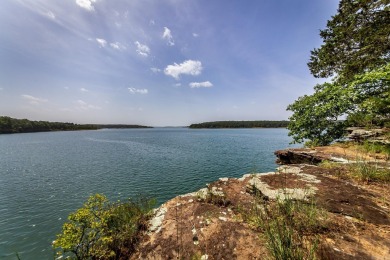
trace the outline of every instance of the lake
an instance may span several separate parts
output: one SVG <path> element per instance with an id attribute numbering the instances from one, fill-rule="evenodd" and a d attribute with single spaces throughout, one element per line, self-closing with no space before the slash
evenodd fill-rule
<path id="1" fill-rule="evenodd" d="M 155 128 L 151 129 L 116 129 L 92 131 L 56 132 L 4 135 L 0 135 L 0 259 L 17 259 L 16 251 L 22 259 L 53 259 L 52 243 L 69 213 L 80 207 L 91 194 L 102 193 L 112 200 L 123 199 L 140 194 L 154 196 L 160 204 L 178 195 L 192 192 L 221 177 L 239 177 L 248 173 L 273 171 L 277 167 L 273 151 L 289 147 L 290 138 L 286 129 L 199 129 L 177 128 Z"/>

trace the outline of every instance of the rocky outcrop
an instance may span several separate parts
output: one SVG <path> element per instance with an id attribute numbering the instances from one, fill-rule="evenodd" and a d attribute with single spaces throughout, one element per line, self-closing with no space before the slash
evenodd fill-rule
<path id="1" fill-rule="evenodd" d="M 346 129 L 346 130 L 348 134 L 347 137 L 351 140 L 359 142 L 364 141 L 366 140 L 370 142 L 374 142 L 384 144 L 390 144 L 390 142 L 388 134 L 390 131 L 390 129 L 386 128 L 368 129 L 363 128 L 359 127 L 350 127 Z"/>
<path id="2" fill-rule="evenodd" d="M 318 255 L 319 259 L 390 259 L 390 188 L 389 184 L 379 185 L 361 185 L 339 177 L 343 168 L 335 169 L 328 169 L 313 165 L 304 164 L 282 165 L 276 172 L 248 174 L 239 179 L 231 178 L 222 178 L 195 192 L 177 197 L 163 204 L 156 212 L 155 216 L 151 221 L 151 227 L 148 233 L 141 239 L 138 251 L 131 259 L 262 259 L 270 257 L 264 237 L 259 229 L 252 227 L 250 219 L 254 217 L 253 211 L 261 207 L 261 203 L 269 204 L 277 200 L 289 199 L 307 201 L 316 201 L 317 207 L 324 211 L 319 218 L 326 218 L 327 226 L 317 234 L 319 243 Z M 310 162 L 319 161 L 314 153 L 307 153 L 303 156 Z M 324 154 L 321 158 L 332 158 L 335 154 Z"/>
<path id="3" fill-rule="evenodd" d="M 329 154 L 325 154 L 321 153 L 314 149 L 310 149 L 308 148 L 306 149 L 303 148 L 299 149 L 293 149 L 279 150 L 274 152 L 277 158 L 277 163 L 280 164 L 318 164 L 326 160 L 331 160 L 331 156 Z"/>

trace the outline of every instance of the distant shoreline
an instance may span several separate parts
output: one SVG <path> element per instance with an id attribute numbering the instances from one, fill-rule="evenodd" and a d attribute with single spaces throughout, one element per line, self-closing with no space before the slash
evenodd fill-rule
<path id="1" fill-rule="evenodd" d="M 69 131 L 89 130 L 112 129 L 123 129 L 146 128 L 152 128 L 152 127 L 140 125 L 113 124 L 79 124 L 59 122 L 37 121 L 33 121 L 26 119 L 17 119 L 5 116 L 0 116 L 0 134 L 5 134 L 28 133 L 46 132 Z"/>
<path id="2" fill-rule="evenodd" d="M 223 121 L 205 122 L 197 124 L 191 124 L 188 128 L 195 129 L 215 129 L 246 128 L 285 128 L 288 126 L 289 122 L 284 120 L 280 121 L 274 121 L 258 120 L 256 121 Z"/>

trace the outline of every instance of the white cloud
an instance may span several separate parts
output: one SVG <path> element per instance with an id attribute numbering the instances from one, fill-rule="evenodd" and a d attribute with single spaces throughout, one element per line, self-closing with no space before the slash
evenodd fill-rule
<path id="1" fill-rule="evenodd" d="M 82 100 L 77 100 L 76 103 L 82 106 L 86 106 L 88 104 Z"/>
<path id="2" fill-rule="evenodd" d="M 26 100 L 31 104 L 36 105 L 40 105 L 38 104 L 44 103 L 48 101 L 47 99 L 38 98 L 33 96 L 24 94 L 23 96 L 22 94 L 22 98 Z"/>
<path id="3" fill-rule="evenodd" d="M 184 74 L 191 75 L 195 76 L 200 74 L 202 70 L 202 65 L 200 61 L 188 60 L 180 64 L 174 63 L 173 65 L 169 65 L 165 68 L 164 73 L 167 75 L 171 76 L 176 79 L 179 79 L 180 74 Z"/>
<path id="4" fill-rule="evenodd" d="M 196 37 L 194 38 L 199 37 L 199 34 L 195 33 L 192 33 L 193 37 Z"/>
<path id="5" fill-rule="evenodd" d="M 53 20 L 55 20 L 56 17 L 53 12 L 49 11 L 48 10 L 45 14 L 47 17 Z"/>
<path id="6" fill-rule="evenodd" d="M 178 87 L 179 87 L 183 84 L 180 83 L 177 83 L 173 86 Z"/>
<path id="7" fill-rule="evenodd" d="M 80 88 L 80 91 L 83 92 L 90 92 L 88 90 L 84 88 Z"/>
<path id="8" fill-rule="evenodd" d="M 161 72 L 161 69 L 153 67 L 151 68 L 150 68 L 152 72 L 156 73 Z"/>
<path id="9" fill-rule="evenodd" d="M 93 7 L 92 3 L 94 3 L 97 1 L 95 0 L 76 0 L 76 4 L 85 9 L 89 11 L 94 11 L 94 7 Z"/>
<path id="10" fill-rule="evenodd" d="M 148 92 L 148 90 L 146 89 L 141 89 L 131 88 L 132 87 L 128 88 L 129 92 L 132 94 L 147 94 Z"/>
<path id="11" fill-rule="evenodd" d="M 146 45 L 142 44 L 137 41 L 135 43 L 136 47 L 137 45 L 137 50 L 136 50 L 138 54 L 139 54 L 146 57 L 150 54 L 150 48 Z"/>
<path id="12" fill-rule="evenodd" d="M 213 85 L 210 81 L 206 81 L 204 82 L 193 82 L 189 83 L 189 86 L 192 88 L 208 88 L 213 86 Z"/>
<path id="13" fill-rule="evenodd" d="M 150 20 L 149 24 L 151 25 L 155 25 L 155 21 L 154 20 Z"/>
<path id="14" fill-rule="evenodd" d="M 77 105 L 77 109 L 82 110 L 100 110 L 101 108 L 97 106 L 89 104 L 82 100 L 77 100 L 76 103 Z"/>
<path id="15" fill-rule="evenodd" d="M 171 35 L 171 30 L 169 28 L 165 27 L 164 27 L 164 31 L 162 37 L 163 39 L 167 40 L 167 44 L 170 46 L 171 46 L 175 45 L 172 34 Z"/>
<path id="16" fill-rule="evenodd" d="M 101 47 L 105 47 L 107 45 L 107 41 L 105 39 L 97 38 L 96 39 L 96 40 L 100 46 Z"/>
<path id="17" fill-rule="evenodd" d="M 115 49 L 118 50 L 125 50 L 126 48 L 125 46 L 118 42 L 114 42 L 116 43 L 110 43 L 110 46 Z"/>

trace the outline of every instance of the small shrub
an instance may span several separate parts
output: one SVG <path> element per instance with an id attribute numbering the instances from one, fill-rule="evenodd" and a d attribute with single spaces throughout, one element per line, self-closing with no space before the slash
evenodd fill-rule
<path id="1" fill-rule="evenodd" d="M 318 166 L 323 168 L 330 169 L 336 168 L 340 166 L 340 164 L 335 162 L 327 161 L 329 160 L 325 160 L 321 162 Z"/>
<path id="2" fill-rule="evenodd" d="M 308 148 L 312 148 L 320 146 L 324 146 L 317 140 L 308 140 L 310 141 L 306 141 L 304 144 L 304 147 Z"/>
<path id="3" fill-rule="evenodd" d="M 57 235 L 57 239 L 53 242 L 53 246 L 56 251 L 58 257 L 64 256 L 69 258 L 78 259 L 118 259 L 127 257 L 132 254 L 139 239 L 141 232 L 147 228 L 148 215 L 152 208 L 154 201 L 147 198 L 139 198 L 135 200 L 130 199 L 125 202 L 118 202 L 112 203 L 103 195 L 97 194 L 90 197 L 83 207 L 74 212 L 69 215 L 68 220 L 63 226 L 61 234 Z"/>

